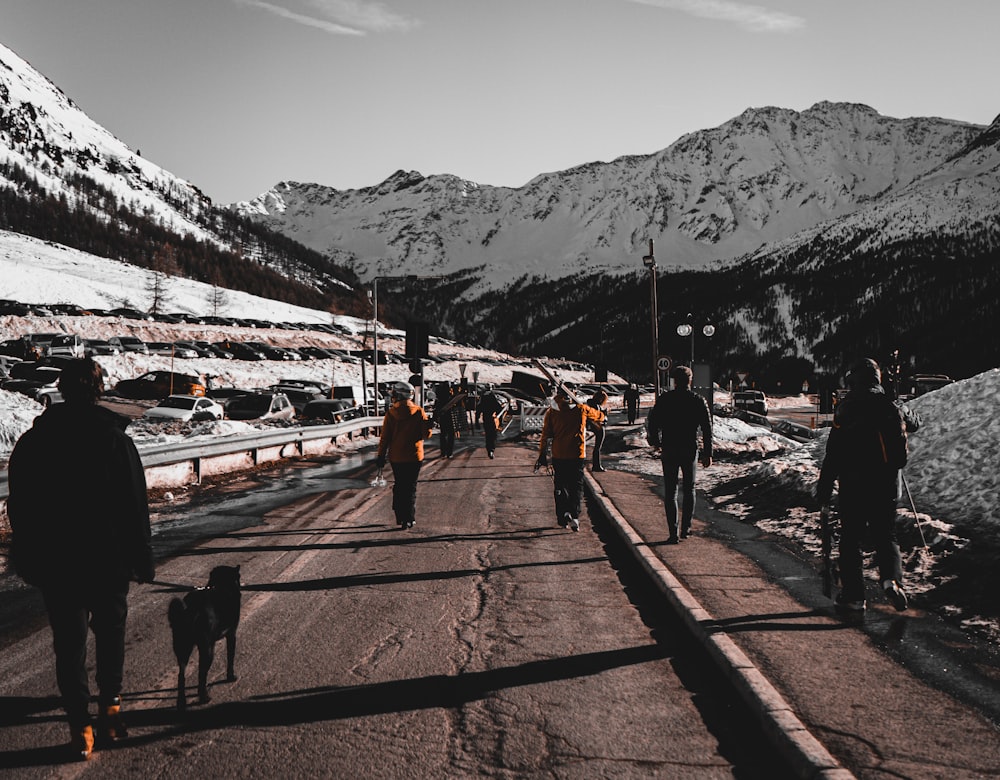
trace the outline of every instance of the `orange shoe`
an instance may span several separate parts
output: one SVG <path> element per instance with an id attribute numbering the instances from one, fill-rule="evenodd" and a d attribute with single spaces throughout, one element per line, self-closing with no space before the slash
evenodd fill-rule
<path id="1" fill-rule="evenodd" d="M 110 704 L 102 707 L 98 721 L 98 740 L 102 745 L 116 742 L 127 737 L 127 730 L 121 715 L 121 702 L 120 697 L 115 697 Z"/>
<path id="2" fill-rule="evenodd" d="M 71 748 L 74 754 L 82 760 L 88 760 L 93 753 L 94 743 L 94 733 L 91 725 L 87 725 L 78 729 L 73 729 L 71 737 Z"/>

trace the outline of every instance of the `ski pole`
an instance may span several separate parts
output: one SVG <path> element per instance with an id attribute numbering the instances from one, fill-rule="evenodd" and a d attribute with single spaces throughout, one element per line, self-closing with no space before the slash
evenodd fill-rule
<path id="1" fill-rule="evenodd" d="M 924 548 L 927 549 L 928 547 L 919 519 L 915 504 L 905 476 L 901 471 L 900 473 L 901 481 L 908 498 L 914 517 L 915 523 L 919 531 Z"/>

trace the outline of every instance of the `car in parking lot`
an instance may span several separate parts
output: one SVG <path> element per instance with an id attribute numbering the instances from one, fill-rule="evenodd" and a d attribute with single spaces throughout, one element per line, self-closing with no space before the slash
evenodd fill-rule
<path id="1" fill-rule="evenodd" d="M 166 371 L 152 371 L 132 379 L 120 380 L 113 390 L 120 396 L 133 399 L 161 399 L 173 394 L 182 394 L 196 396 L 206 396 L 206 388 L 202 379 L 196 376 Z"/>
<path id="2" fill-rule="evenodd" d="M 347 420 L 355 419 L 364 415 L 364 410 L 360 407 L 354 405 L 351 400 L 340 398 L 323 398 L 310 401 L 303 408 L 301 416 L 306 419 L 315 419 L 333 422 L 341 422 Z"/>
<path id="3" fill-rule="evenodd" d="M 81 337 L 75 334 L 64 334 L 55 337 L 47 347 L 46 354 L 50 356 L 66 356 L 76 358 L 82 358 L 85 354 L 85 342 Z"/>
<path id="4" fill-rule="evenodd" d="M 258 392 L 234 396 L 227 401 L 225 408 L 226 417 L 231 420 L 292 420 L 295 416 L 295 409 L 291 402 L 284 393 L 264 392 Z"/>
<path id="5" fill-rule="evenodd" d="M 112 346 L 117 348 L 123 353 L 130 352 L 134 352 L 142 354 L 149 354 L 148 346 L 140 339 L 134 336 L 123 335 L 121 336 L 112 336 L 107 340 Z"/>
<path id="6" fill-rule="evenodd" d="M 161 401 L 156 406 L 149 409 L 143 414 L 144 418 L 154 420 L 189 421 L 218 420 L 224 417 L 224 407 L 216 401 L 208 397 L 176 394 L 169 396 Z"/>
<path id="7" fill-rule="evenodd" d="M 766 396 L 762 391 L 756 390 L 745 390 L 735 392 L 733 396 L 733 406 L 736 411 L 746 411 L 761 415 L 767 415 L 768 411 L 768 406 Z"/>
<path id="8" fill-rule="evenodd" d="M 62 369 L 51 366 L 45 366 L 37 369 L 30 378 L 6 378 L 0 384 L 0 388 L 7 391 L 18 393 L 34 400 L 46 407 L 63 400 L 57 384 Z"/>

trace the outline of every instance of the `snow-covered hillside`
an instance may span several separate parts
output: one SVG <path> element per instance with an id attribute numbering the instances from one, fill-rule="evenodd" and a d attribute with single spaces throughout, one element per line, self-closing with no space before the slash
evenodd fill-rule
<path id="1" fill-rule="evenodd" d="M 18 188 L 21 184 L 13 178 L 12 167 L 20 168 L 53 196 L 68 195 L 72 204 L 77 200 L 68 184 L 75 177 L 88 179 L 112 193 L 118 204 L 136 213 L 145 212 L 179 235 L 189 234 L 209 241 L 212 237 L 191 218 L 210 207 L 212 202 L 194 186 L 147 160 L 129 148 L 109 131 L 92 120 L 57 87 L 11 50 L 0 44 L 0 187 Z"/>

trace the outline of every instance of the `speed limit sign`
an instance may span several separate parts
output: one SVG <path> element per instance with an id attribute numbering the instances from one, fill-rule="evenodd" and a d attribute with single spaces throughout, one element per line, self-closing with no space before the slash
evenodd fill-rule
<path id="1" fill-rule="evenodd" d="M 661 371 L 669 371 L 672 366 L 672 361 L 670 357 L 665 355 L 658 357 L 657 362 L 657 368 Z"/>

